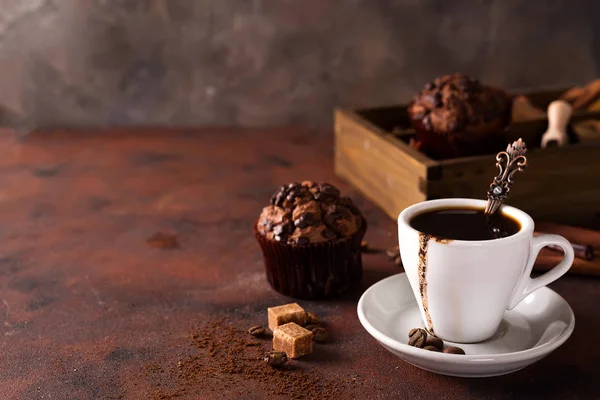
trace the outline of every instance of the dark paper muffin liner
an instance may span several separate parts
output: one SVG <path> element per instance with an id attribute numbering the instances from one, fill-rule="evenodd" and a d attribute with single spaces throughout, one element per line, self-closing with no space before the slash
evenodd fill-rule
<path id="1" fill-rule="evenodd" d="M 506 111 L 502 114 L 495 117 L 500 119 L 502 128 L 495 130 L 489 128 L 482 128 L 480 132 L 463 132 L 443 133 L 437 132 L 424 126 L 422 119 L 413 117 L 409 111 L 409 118 L 412 126 L 416 132 L 416 139 L 420 144 L 420 150 L 431 158 L 439 160 L 488 154 L 495 154 L 499 151 L 504 150 L 509 142 L 506 135 L 506 128 L 510 125 L 512 107 L 507 107 Z"/>
<path id="2" fill-rule="evenodd" d="M 255 235 L 262 250 L 267 280 L 274 290 L 287 296 L 303 299 L 323 299 L 330 298 L 343 294 L 358 285 L 362 278 L 363 271 L 360 244 L 368 227 L 363 217 L 363 224 L 360 230 L 350 237 L 323 243 L 313 243 L 301 246 L 278 242 L 267 238 L 258 231 L 256 225 L 254 227 Z"/>
<path id="3" fill-rule="evenodd" d="M 413 126 L 416 131 L 416 140 L 421 143 L 421 150 L 433 159 L 447 159 L 487 154 L 494 154 L 505 149 L 507 142 L 506 134 L 505 130 L 499 130 L 494 132 L 478 133 L 479 134 L 458 132 L 453 133 L 451 138 L 446 134 L 439 134 L 424 127 L 420 121 L 413 121 Z"/>

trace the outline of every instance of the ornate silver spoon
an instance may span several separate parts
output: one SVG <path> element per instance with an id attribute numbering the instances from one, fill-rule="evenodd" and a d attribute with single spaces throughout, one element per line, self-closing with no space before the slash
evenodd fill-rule
<path id="1" fill-rule="evenodd" d="M 487 193 L 488 200 L 484 214 L 489 215 L 494 214 L 509 195 L 514 181 L 514 174 L 518 171 L 523 171 L 527 164 L 527 160 L 525 156 L 527 150 L 525 142 L 520 139 L 508 145 L 506 151 L 499 152 L 496 157 L 496 165 L 500 171 L 498 175 L 493 180 Z"/>

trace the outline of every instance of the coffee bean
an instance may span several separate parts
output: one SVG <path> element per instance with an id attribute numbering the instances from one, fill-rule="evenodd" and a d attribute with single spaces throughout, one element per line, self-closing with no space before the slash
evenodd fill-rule
<path id="1" fill-rule="evenodd" d="M 425 350 L 437 352 L 440 352 L 441 350 L 434 346 L 426 346 L 422 348 Z"/>
<path id="2" fill-rule="evenodd" d="M 288 360 L 287 356 L 285 352 L 275 351 L 271 351 L 265 355 L 264 360 L 271 366 L 276 368 L 279 367 L 283 366 Z"/>
<path id="3" fill-rule="evenodd" d="M 451 346 L 447 346 L 443 351 L 444 353 L 453 354 L 457 354 L 464 355 L 465 353 L 463 349 L 458 347 Z"/>
<path id="4" fill-rule="evenodd" d="M 434 336 L 430 336 L 426 341 L 425 346 L 431 346 L 435 347 L 439 350 L 442 350 L 444 345 L 443 344 L 443 340 Z"/>
<path id="5" fill-rule="evenodd" d="M 321 322 L 320 321 L 319 317 L 315 314 L 311 312 L 306 312 L 306 320 L 308 325 L 317 325 Z"/>
<path id="6" fill-rule="evenodd" d="M 328 336 L 328 332 L 325 328 L 319 327 L 312 329 L 313 336 L 313 340 L 317 342 L 323 342 L 327 340 Z"/>
<path id="7" fill-rule="evenodd" d="M 253 336 L 258 337 L 264 335 L 265 331 L 265 330 L 263 327 L 259 326 L 251 326 L 253 327 L 249 328 L 248 333 L 252 335 Z"/>
<path id="8" fill-rule="evenodd" d="M 409 340 L 408 344 L 411 346 L 422 348 L 425 344 L 425 342 L 427 338 L 427 333 L 424 329 L 418 328 L 413 328 L 409 333 Z"/>

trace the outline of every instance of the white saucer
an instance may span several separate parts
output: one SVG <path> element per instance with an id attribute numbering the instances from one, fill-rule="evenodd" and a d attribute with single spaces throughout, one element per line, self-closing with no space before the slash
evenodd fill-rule
<path id="1" fill-rule="evenodd" d="M 358 304 L 358 317 L 365 329 L 382 345 L 391 352 L 407 362 L 422 369 L 439 374 L 462 377 L 486 377 L 502 375 L 517 371 L 541 359 L 564 343 L 574 330 L 575 322 L 573 311 L 562 297 L 547 287 L 540 288 L 526 298 L 511 311 L 506 311 L 501 325 L 495 336 L 484 342 L 473 344 L 461 344 L 445 342 L 445 344 L 461 347 L 467 355 L 455 355 L 425 350 L 408 345 L 408 332 L 413 328 L 423 326 L 418 307 L 405 273 L 401 273 L 382 280 L 370 287 L 361 297 Z"/>

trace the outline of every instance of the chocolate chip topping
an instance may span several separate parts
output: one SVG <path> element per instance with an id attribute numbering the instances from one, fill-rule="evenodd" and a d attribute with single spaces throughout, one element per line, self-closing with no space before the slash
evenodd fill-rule
<path id="1" fill-rule="evenodd" d="M 308 212 L 304 214 L 303 214 L 298 218 L 294 221 L 294 225 L 298 228 L 302 229 L 312 225 L 315 223 L 314 218 L 312 213 Z"/>
<path id="2" fill-rule="evenodd" d="M 420 124 L 424 129 L 441 134 L 450 134 L 454 132 L 462 132 L 497 131 L 503 129 L 508 122 L 506 116 L 510 113 L 511 103 L 510 98 L 503 90 L 484 85 L 478 80 L 463 74 L 451 74 L 439 77 L 425 85 L 423 90 L 417 95 L 408 110 L 412 120 Z"/>
<path id="3" fill-rule="evenodd" d="M 327 183 L 320 184 L 310 181 L 299 182 L 282 185 L 273 195 L 270 201 L 271 205 L 264 208 L 258 222 L 258 229 L 260 233 L 273 240 L 295 245 L 303 245 L 328 241 L 351 236 L 361 228 L 363 223 L 362 214 L 349 197 L 341 197 L 340 191 L 332 185 Z"/>

